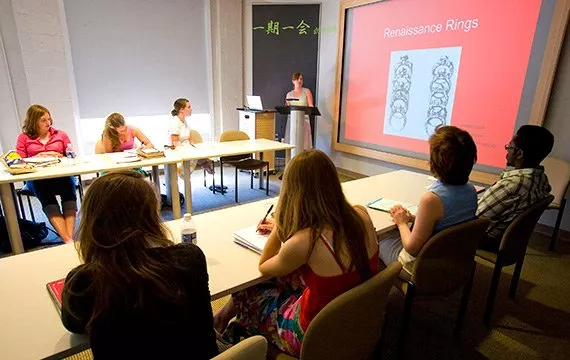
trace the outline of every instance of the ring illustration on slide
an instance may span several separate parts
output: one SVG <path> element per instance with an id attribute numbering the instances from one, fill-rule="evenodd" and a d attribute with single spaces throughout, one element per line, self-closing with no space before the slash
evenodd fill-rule
<path id="1" fill-rule="evenodd" d="M 413 65 L 407 55 L 402 55 L 399 60 L 394 69 L 394 78 L 392 84 L 393 88 L 392 97 L 390 103 L 390 111 L 389 123 L 392 128 L 397 131 L 401 130 L 406 126 L 407 120 L 406 114 L 408 110 L 411 84 L 411 80 L 413 72 Z"/>
<path id="2" fill-rule="evenodd" d="M 448 113 L 447 108 L 450 92 L 452 88 L 452 84 L 451 79 L 454 72 L 454 65 L 448 56 L 442 56 L 437 63 L 433 66 L 432 71 L 433 78 L 430 84 L 430 96 L 427 115 L 427 119 L 425 125 L 425 131 L 428 136 L 432 134 L 438 126 L 446 125 Z"/>

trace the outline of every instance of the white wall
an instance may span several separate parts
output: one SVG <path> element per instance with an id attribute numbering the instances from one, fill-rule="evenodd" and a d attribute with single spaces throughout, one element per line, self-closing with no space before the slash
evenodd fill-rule
<path id="1" fill-rule="evenodd" d="M 7 110 L 8 115 L 0 120 L 2 131 L 2 142 L 5 148 L 13 148 L 26 110 L 30 104 L 39 103 L 50 109 L 56 127 L 66 131 L 73 143 L 77 143 L 76 121 L 72 95 L 74 91 L 69 74 L 70 66 L 66 52 L 64 33 L 67 31 L 61 18 L 62 10 L 62 0 L 0 0 L 0 26 L 4 47 L 2 56 L 5 56 L 8 70 L 8 77 L 0 76 L 0 88 L 11 87 L 16 110 Z M 4 102 L 4 96 L 0 94 L 0 102 Z"/>
<path id="2" fill-rule="evenodd" d="M 127 116 L 144 116 L 168 114 L 175 99 L 182 97 L 191 99 L 195 113 L 210 113 L 210 95 L 207 69 L 210 65 L 207 51 L 208 39 L 206 25 L 206 0 L 119 0 L 64 0 L 81 118 L 93 118 L 104 117 L 113 112 L 120 112 Z"/>

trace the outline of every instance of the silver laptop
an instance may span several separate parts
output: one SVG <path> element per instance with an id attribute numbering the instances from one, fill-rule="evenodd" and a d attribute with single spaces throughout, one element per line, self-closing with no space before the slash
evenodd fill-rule
<path id="1" fill-rule="evenodd" d="M 247 95 L 249 96 L 246 96 L 247 100 L 247 105 L 250 110 L 256 110 L 260 111 L 263 110 L 262 102 L 260 96 Z"/>

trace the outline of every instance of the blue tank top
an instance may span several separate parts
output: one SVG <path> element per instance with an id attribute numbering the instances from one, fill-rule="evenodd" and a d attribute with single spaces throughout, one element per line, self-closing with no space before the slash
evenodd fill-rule
<path id="1" fill-rule="evenodd" d="M 475 218 L 477 207 L 477 193 L 473 185 L 470 183 L 463 185 L 447 185 L 438 180 L 431 186 L 430 191 L 436 194 L 441 200 L 443 204 L 444 210 L 443 218 L 436 223 L 434 229 L 434 233 L 452 225 L 456 224 Z"/>

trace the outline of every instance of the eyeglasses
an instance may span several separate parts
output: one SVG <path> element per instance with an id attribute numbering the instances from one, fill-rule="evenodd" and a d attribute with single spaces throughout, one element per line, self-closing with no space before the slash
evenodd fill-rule
<path id="1" fill-rule="evenodd" d="M 506 151 L 515 150 L 517 149 L 517 147 L 509 144 L 507 144 L 506 143 L 505 148 Z"/>

